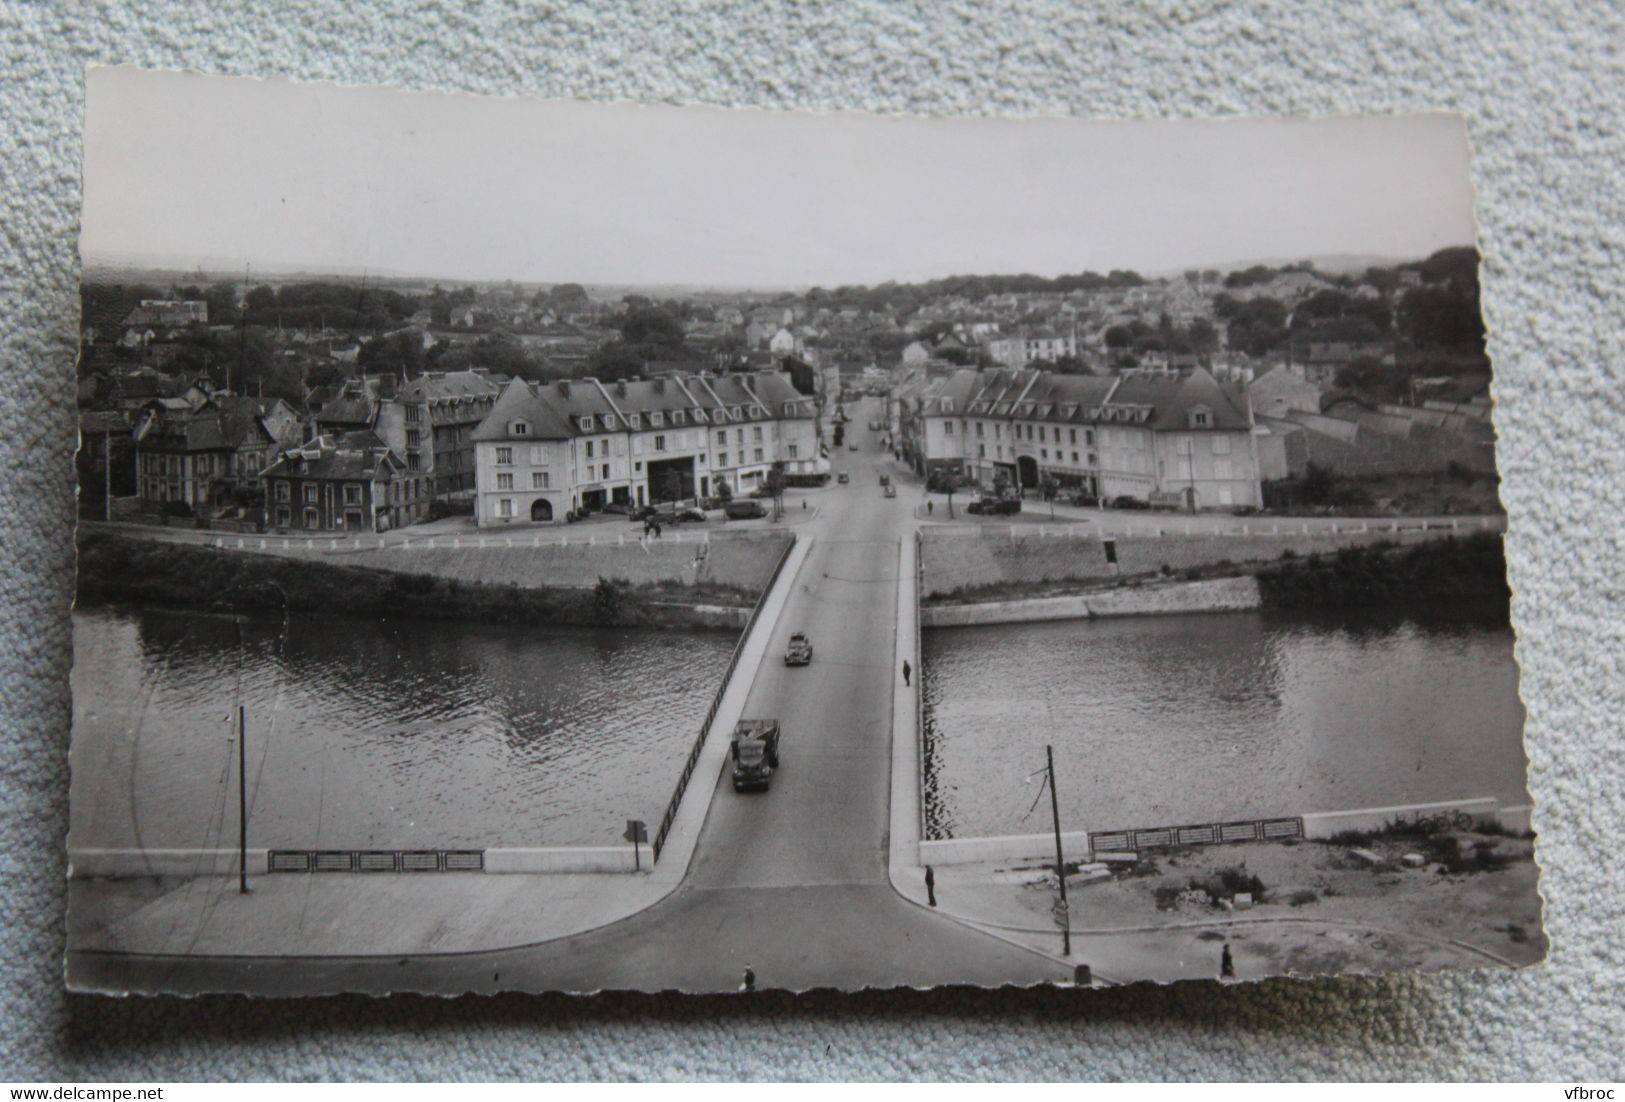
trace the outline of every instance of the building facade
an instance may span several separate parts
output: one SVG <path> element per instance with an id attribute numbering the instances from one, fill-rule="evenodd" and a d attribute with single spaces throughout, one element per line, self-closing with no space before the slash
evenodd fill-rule
<path id="1" fill-rule="evenodd" d="M 568 511 L 601 509 L 612 502 L 632 506 L 715 495 L 723 484 L 736 495 L 758 488 L 777 462 L 789 473 L 811 473 L 821 469 L 815 399 L 799 393 L 782 373 L 718 375 L 674 375 L 604 384 L 591 378 L 540 384 L 512 380 L 473 434 L 476 471 L 475 519 L 482 526 L 562 520 Z"/>
<path id="2" fill-rule="evenodd" d="M 322 436 L 286 452 L 263 473 L 266 490 L 265 519 L 268 526 L 281 532 L 383 532 L 411 522 L 407 478 L 403 464 L 383 441 L 367 431 L 333 436 Z"/>
<path id="3" fill-rule="evenodd" d="M 1045 371 L 962 371 L 943 379 L 921 379 L 899 398 L 900 444 L 907 458 L 921 473 L 951 472 L 988 490 L 1000 484 L 1029 491 L 1051 480 L 1060 487 L 1107 499 L 1122 497 L 1191 509 L 1260 507 L 1262 499 L 1253 420 L 1244 390 L 1219 382 L 1202 369 L 1187 373 L 1129 373 L 1118 376 L 1062 375 Z"/>
<path id="4" fill-rule="evenodd" d="M 136 458 L 137 489 L 143 511 L 163 511 L 169 503 L 178 503 L 197 513 L 229 504 L 239 492 L 257 495 L 262 490 L 261 473 L 275 458 L 280 449 L 299 440 L 300 428 L 297 414 L 282 399 L 267 400 L 217 393 L 195 409 L 181 398 L 151 402 L 138 417 L 132 434 Z"/>

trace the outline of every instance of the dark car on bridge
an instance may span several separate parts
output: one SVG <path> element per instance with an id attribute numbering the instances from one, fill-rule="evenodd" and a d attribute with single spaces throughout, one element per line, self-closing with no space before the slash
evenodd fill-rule
<path id="1" fill-rule="evenodd" d="M 730 751 L 733 762 L 732 781 L 735 791 L 758 788 L 765 791 L 770 787 L 772 774 L 779 764 L 780 725 L 777 719 L 740 719 L 737 724 L 731 742 Z"/>

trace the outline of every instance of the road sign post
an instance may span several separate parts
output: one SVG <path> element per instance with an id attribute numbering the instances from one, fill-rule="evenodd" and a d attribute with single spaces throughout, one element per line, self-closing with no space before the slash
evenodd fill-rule
<path id="1" fill-rule="evenodd" d="M 628 819 L 626 829 L 623 833 L 623 838 L 634 844 L 634 852 L 635 870 L 641 871 L 641 863 L 639 843 L 644 843 L 648 841 L 646 825 L 644 821 L 635 819 Z"/>

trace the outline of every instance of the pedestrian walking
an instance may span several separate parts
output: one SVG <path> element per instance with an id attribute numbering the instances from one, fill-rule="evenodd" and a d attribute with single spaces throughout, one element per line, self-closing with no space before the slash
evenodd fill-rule
<path id="1" fill-rule="evenodd" d="M 755 991 L 756 975 L 751 967 L 748 963 L 745 968 L 741 985 L 740 990 L 746 992 L 751 992 Z"/>
<path id="2" fill-rule="evenodd" d="M 902 674 L 906 688 L 910 683 L 911 666 L 908 661 L 905 659 L 902 664 Z"/>
<path id="3" fill-rule="evenodd" d="M 661 539 L 662 526 L 657 522 L 653 524 L 653 534 L 655 539 Z"/>
<path id="4" fill-rule="evenodd" d="M 928 515 L 931 515 L 934 511 L 934 502 L 928 499 L 927 504 L 928 511 Z"/>
<path id="5" fill-rule="evenodd" d="M 1230 944 L 1227 942 L 1223 945 L 1221 957 L 1221 978 L 1233 978 L 1235 974 L 1232 954 Z"/>
<path id="6" fill-rule="evenodd" d="M 927 889 L 929 905 L 934 908 L 937 906 L 935 890 L 935 882 L 934 871 L 931 866 L 927 866 L 925 872 L 925 884 Z"/>

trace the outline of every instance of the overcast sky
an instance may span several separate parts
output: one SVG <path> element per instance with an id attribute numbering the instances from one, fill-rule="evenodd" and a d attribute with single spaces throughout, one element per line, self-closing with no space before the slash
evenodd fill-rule
<path id="1" fill-rule="evenodd" d="M 459 279 L 779 286 L 911 281 L 962 273 L 1071 272 L 1131 268 L 1148 272 L 1251 259 L 1358 253 L 1406 259 L 1475 240 L 1465 124 L 1449 115 L 1316 120 L 1142 121 L 923 119 L 505 99 L 96 68 L 88 74 L 82 250 L 86 259 L 186 267 L 371 271 Z"/>

